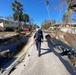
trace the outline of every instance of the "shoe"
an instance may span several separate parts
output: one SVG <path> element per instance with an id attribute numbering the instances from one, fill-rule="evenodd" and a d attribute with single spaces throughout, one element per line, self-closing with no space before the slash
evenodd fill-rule
<path id="1" fill-rule="evenodd" d="M 40 55 L 41 51 L 40 50 L 38 54 L 39 58 L 41 55 L 41 53 Z"/>
<path id="2" fill-rule="evenodd" d="M 37 50 L 39 49 L 37 48 L 36 48 Z"/>
<path id="3" fill-rule="evenodd" d="M 42 56 L 40 55 L 42 54 L 38 54 L 38 57 Z"/>

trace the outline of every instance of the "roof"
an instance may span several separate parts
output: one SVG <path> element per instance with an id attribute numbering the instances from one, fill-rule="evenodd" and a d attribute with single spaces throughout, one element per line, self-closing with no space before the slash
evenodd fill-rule
<path id="1" fill-rule="evenodd" d="M 0 18 L 0 20 L 4 20 L 7 21 L 16 22 L 17 24 L 17 21 L 9 20 L 5 18 Z"/>

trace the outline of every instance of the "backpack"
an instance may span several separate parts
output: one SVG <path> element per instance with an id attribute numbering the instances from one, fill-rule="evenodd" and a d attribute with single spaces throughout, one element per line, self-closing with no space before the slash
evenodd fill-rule
<path id="1" fill-rule="evenodd" d="M 41 41 L 41 33 L 37 32 L 36 35 L 36 40 Z"/>

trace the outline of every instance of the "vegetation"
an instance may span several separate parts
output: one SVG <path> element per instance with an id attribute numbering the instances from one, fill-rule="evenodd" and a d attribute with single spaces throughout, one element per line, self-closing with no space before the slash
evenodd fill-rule
<path id="1" fill-rule="evenodd" d="M 59 22 L 60 16 L 62 12 L 62 10 L 65 4 L 67 6 L 66 9 L 65 13 L 63 15 L 63 19 L 62 17 L 63 23 L 67 23 L 71 21 L 71 14 L 72 16 L 73 12 L 76 12 L 76 0 L 59 0 L 60 3 L 59 4 L 57 3 L 54 4 L 58 6 L 52 9 L 55 10 L 59 10 L 60 12 L 58 18 L 58 24 Z M 48 16 L 50 17 L 49 11 L 48 7 L 49 9 L 49 0 L 45 0 L 46 2 L 46 4 L 48 12 Z M 74 21 L 76 20 L 74 19 L 73 19 Z M 52 0 L 52 1 L 53 1 L 54 0 Z"/>
<path id="2" fill-rule="evenodd" d="M 66 1 L 67 5 L 66 11 L 63 16 L 63 19 L 62 19 L 65 24 L 66 22 L 66 24 L 70 21 L 71 17 L 70 17 L 74 10 L 75 13 L 76 11 L 76 4 L 74 4 L 75 2 L 75 0 L 60 0 L 64 2 Z"/>
<path id="3" fill-rule="evenodd" d="M 27 14 L 23 14 L 23 9 L 24 11 L 23 6 L 20 1 L 19 3 L 17 0 L 13 0 L 15 1 L 12 3 L 12 10 L 14 11 L 13 15 L 13 19 L 18 22 L 18 30 L 20 30 L 21 22 L 25 22 L 23 23 L 29 22 L 29 15 Z"/>
<path id="4" fill-rule="evenodd" d="M 15 0 L 14 1 L 14 3 L 12 3 L 12 10 L 14 11 L 13 18 L 13 19 L 18 21 L 18 26 L 20 29 L 20 23 L 22 20 L 23 9 L 23 5 L 19 2 Z"/>
<path id="5" fill-rule="evenodd" d="M 76 4 L 72 4 L 71 3 L 70 8 L 76 12 Z"/>
<path id="6" fill-rule="evenodd" d="M 48 20 L 44 20 L 41 25 L 41 28 L 44 29 L 50 29 L 52 25 L 53 26 L 56 22 L 56 20 L 50 20 L 52 21 Z"/>
<path id="7" fill-rule="evenodd" d="M 23 21 L 26 25 L 26 22 L 29 22 L 29 15 L 27 14 L 23 14 Z"/>
<path id="8" fill-rule="evenodd" d="M 44 22 L 42 22 L 41 27 L 43 29 L 47 29 L 51 26 L 51 22 L 48 20 L 44 20 Z"/>
<path id="9" fill-rule="evenodd" d="M 33 27 L 35 29 L 40 27 L 36 24 L 34 24 Z"/>
<path id="10" fill-rule="evenodd" d="M 50 27 L 51 23 L 46 24 L 42 25 L 42 29 L 48 29 Z"/>

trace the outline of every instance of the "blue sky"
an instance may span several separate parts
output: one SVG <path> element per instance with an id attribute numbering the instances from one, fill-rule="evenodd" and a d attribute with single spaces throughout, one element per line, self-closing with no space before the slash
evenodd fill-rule
<path id="1" fill-rule="evenodd" d="M 45 20 L 48 20 L 53 19 L 57 21 L 58 22 L 59 11 L 60 12 L 59 10 L 51 10 L 52 8 L 57 7 L 55 3 L 58 3 L 59 4 L 58 0 L 52 0 L 54 1 L 50 0 L 49 0 L 50 8 L 49 6 L 50 17 L 51 18 L 49 18 L 46 6 L 45 0 L 17 0 L 19 1 L 23 4 L 23 8 L 25 9 L 24 13 L 26 13 L 31 17 L 29 18 L 33 18 L 34 21 L 33 22 L 39 25 Z M 3 17 L 8 16 L 9 16 L 13 14 L 13 12 L 11 8 L 11 3 L 15 1 L 13 0 L 0 0 L 0 7 L 1 11 L 0 12 L 0 16 L 5 16 Z M 65 7 L 66 8 L 64 5 L 62 13 L 60 19 L 61 17 L 60 21 L 62 21 L 62 17 L 65 11 Z M 61 7 L 61 6 L 60 5 L 60 7 Z"/>

